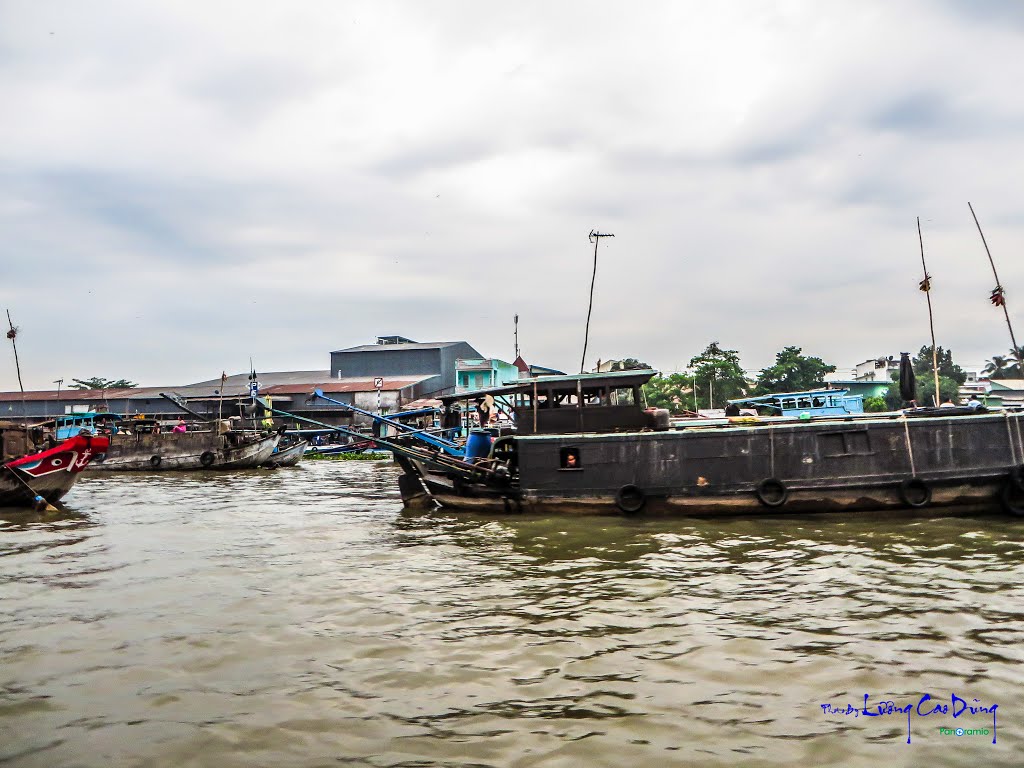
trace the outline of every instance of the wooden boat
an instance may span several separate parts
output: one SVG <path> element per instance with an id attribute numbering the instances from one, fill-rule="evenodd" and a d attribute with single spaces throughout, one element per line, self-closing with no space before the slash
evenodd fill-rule
<path id="1" fill-rule="evenodd" d="M 32 507 L 57 502 L 69 491 L 85 468 L 108 448 L 109 440 L 103 436 L 75 435 L 50 447 L 39 449 L 32 440 L 33 436 L 43 440 L 42 430 L 9 423 L 0 422 L 0 443 L 2 447 L 0 463 L 0 507 Z"/>
<path id="2" fill-rule="evenodd" d="M 87 468 L 91 471 L 154 471 L 177 470 L 214 470 L 254 468 L 263 464 L 271 457 L 284 431 L 262 432 L 229 430 L 225 431 L 212 430 L 177 432 L 158 431 L 149 420 L 128 420 L 120 422 L 120 427 L 115 434 L 110 435 L 110 446 L 102 460 L 92 462 Z"/>
<path id="3" fill-rule="evenodd" d="M 269 467 L 277 467 L 294 466 L 298 464 L 302 457 L 309 443 L 305 439 L 294 444 L 283 448 L 279 446 L 273 452 L 270 457 L 263 465 Z"/>
<path id="4" fill-rule="evenodd" d="M 471 434 L 463 459 L 444 455 L 405 436 L 388 437 L 403 472 L 399 487 L 404 501 L 411 506 L 427 501 L 454 510 L 554 513 L 672 513 L 697 515 L 844 512 L 864 510 L 939 509 L 966 512 L 1007 511 L 1024 515 L 1024 411 L 982 413 L 968 408 L 931 408 L 892 413 L 799 419 L 743 418 L 723 423 L 670 425 L 667 412 L 643 408 L 641 386 L 655 373 L 651 370 L 530 379 L 488 392 L 515 412 L 516 432 L 499 436 L 481 429 Z"/>

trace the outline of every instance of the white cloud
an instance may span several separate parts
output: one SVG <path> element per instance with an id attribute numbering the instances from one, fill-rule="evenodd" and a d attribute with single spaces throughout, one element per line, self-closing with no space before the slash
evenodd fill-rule
<path id="1" fill-rule="evenodd" d="M 928 340 L 914 217 L 923 218 L 939 338 L 963 363 L 978 364 L 1010 346 L 1001 316 L 985 302 L 993 281 L 965 201 L 978 209 L 1013 310 L 1024 305 L 1024 267 L 1014 259 L 1024 240 L 1024 223 L 1013 198 L 1024 169 L 1017 147 L 1024 108 L 1012 95 L 1024 69 L 1020 54 L 1024 20 L 1003 4 L 842 2 L 482 3 L 178 3 L 162 6 L 100 0 L 83 6 L 0 5 L 0 89 L 6 108 L 0 127 L 0 302 L 23 328 L 20 348 L 27 385 L 42 388 L 60 376 L 122 376 L 146 383 L 181 383 L 244 368 L 254 350 L 263 368 L 326 369 L 329 351 L 395 332 L 426 341 L 464 338 L 485 354 L 512 357 L 512 314 L 520 313 L 520 343 L 528 359 L 571 371 L 579 367 L 592 255 L 586 235 L 594 227 L 617 235 L 602 244 L 588 358 L 634 356 L 671 370 L 715 340 L 739 350 L 748 369 L 767 365 L 782 346 L 794 344 L 845 369 L 868 357 L 917 349 Z M 13 365 L 0 367 L 0 389 L 16 388 Z"/>

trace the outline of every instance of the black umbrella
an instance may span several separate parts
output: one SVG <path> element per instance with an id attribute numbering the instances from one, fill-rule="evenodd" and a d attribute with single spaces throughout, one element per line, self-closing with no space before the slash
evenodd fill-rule
<path id="1" fill-rule="evenodd" d="M 914 368 L 908 353 L 901 353 L 900 370 L 900 376 L 899 380 L 901 397 L 904 401 L 911 402 L 916 401 L 916 385 Z"/>

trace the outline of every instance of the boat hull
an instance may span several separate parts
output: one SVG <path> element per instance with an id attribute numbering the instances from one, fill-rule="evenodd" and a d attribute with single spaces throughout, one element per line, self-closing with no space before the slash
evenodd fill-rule
<path id="1" fill-rule="evenodd" d="M 965 514 L 1003 510 L 1024 515 L 1024 443 L 1020 412 L 948 418 L 887 418 L 810 422 L 794 424 L 627 433 L 542 435 L 516 438 L 517 472 L 505 486 L 485 477 L 476 481 L 410 462 L 403 466 L 419 483 L 404 482 L 403 496 L 412 501 L 421 488 L 439 505 L 451 510 L 556 514 L 668 514 L 706 516 L 939 510 Z M 563 467 L 567 452 L 578 458 L 578 466 Z"/>
<path id="2" fill-rule="evenodd" d="M 109 442 L 106 437 L 76 436 L 62 442 L 55 447 L 6 462 L 0 472 L 0 507 L 34 507 L 36 494 L 50 503 L 57 502 L 67 494 L 87 466 L 98 456 L 108 449 Z"/>
<path id="3" fill-rule="evenodd" d="M 264 466 L 273 467 L 280 467 L 293 466 L 297 465 L 302 458 L 305 451 L 308 445 L 308 441 L 302 441 L 287 448 L 273 452 L 269 459 L 264 464 Z"/>
<path id="4" fill-rule="evenodd" d="M 281 437 L 277 432 L 265 437 L 235 434 L 219 435 L 213 432 L 115 435 L 105 458 L 88 466 L 88 470 L 96 472 L 125 471 L 183 471 L 241 469 L 258 467 L 270 458 Z"/>

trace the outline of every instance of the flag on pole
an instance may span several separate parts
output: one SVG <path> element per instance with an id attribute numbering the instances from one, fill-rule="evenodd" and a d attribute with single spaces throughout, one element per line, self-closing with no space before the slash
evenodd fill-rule
<path id="1" fill-rule="evenodd" d="M 990 297 L 990 302 L 996 307 L 1005 306 L 1005 299 L 1004 290 L 1001 285 L 997 285 L 991 292 Z"/>

